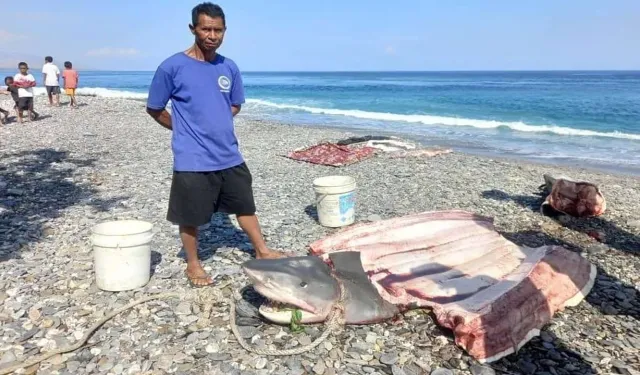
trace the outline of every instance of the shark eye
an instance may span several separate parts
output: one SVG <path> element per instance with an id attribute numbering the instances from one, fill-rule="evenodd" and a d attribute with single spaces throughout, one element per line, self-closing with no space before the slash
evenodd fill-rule
<path id="1" fill-rule="evenodd" d="M 307 283 L 304 281 L 303 281 L 300 283 L 300 287 L 305 288 L 307 287 Z"/>

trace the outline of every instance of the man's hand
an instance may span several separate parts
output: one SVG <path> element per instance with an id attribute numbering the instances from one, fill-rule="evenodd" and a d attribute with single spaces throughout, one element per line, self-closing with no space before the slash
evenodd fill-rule
<path id="1" fill-rule="evenodd" d="M 170 114 L 166 111 L 166 109 L 159 110 L 155 110 L 147 107 L 147 113 L 157 122 L 164 127 L 170 130 L 172 130 L 172 122 Z"/>
<path id="2" fill-rule="evenodd" d="M 239 105 L 232 105 L 231 107 L 232 115 L 235 116 L 240 112 L 241 108 L 241 106 Z"/>

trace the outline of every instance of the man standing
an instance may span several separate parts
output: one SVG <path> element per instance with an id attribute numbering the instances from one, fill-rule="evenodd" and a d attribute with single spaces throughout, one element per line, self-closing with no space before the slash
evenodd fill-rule
<path id="1" fill-rule="evenodd" d="M 55 95 L 56 101 L 56 106 L 60 106 L 59 100 L 60 90 L 59 83 L 60 71 L 58 67 L 53 63 L 53 58 L 50 56 L 45 56 L 45 63 L 42 68 L 43 80 L 49 100 L 50 105 L 53 105 L 53 100 L 52 96 Z"/>
<path id="2" fill-rule="evenodd" d="M 234 130 L 233 118 L 240 110 L 245 100 L 242 79 L 239 69 L 231 59 L 215 53 L 222 43 L 226 29 L 225 15 L 218 5 L 206 2 L 193 7 L 190 29 L 195 38 L 195 43 L 185 51 L 173 54 L 159 65 L 151 82 L 147 104 L 147 112 L 162 126 L 172 131 L 173 173 L 167 219 L 178 226 L 182 243 L 187 259 L 186 275 L 192 285 L 198 287 L 212 284 L 212 279 L 203 269 L 197 255 L 197 241 L 198 227 L 210 222 L 212 214 L 218 211 L 236 215 L 240 226 L 252 242 L 257 258 L 272 258 L 282 256 L 268 249 L 263 238 L 257 217 L 252 188 L 252 176 L 240 152 Z M 170 99 L 172 103 L 171 115 L 164 109 Z"/>

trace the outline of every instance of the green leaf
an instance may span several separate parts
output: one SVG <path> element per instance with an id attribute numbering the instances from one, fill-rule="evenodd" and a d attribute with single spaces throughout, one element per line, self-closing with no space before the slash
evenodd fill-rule
<path id="1" fill-rule="evenodd" d="M 292 311 L 290 324 L 290 328 L 292 332 L 299 332 L 303 330 L 305 330 L 304 329 L 300 323 L 300 322 L 302 318 L 302 314 L 300 310 L 296 309 Z"/>

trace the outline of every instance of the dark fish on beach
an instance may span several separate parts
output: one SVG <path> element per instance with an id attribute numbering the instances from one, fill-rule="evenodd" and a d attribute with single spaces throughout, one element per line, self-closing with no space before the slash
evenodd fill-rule
<path id="1" fill-rule="evenodd" d="M 310 245 L 311 256 L 246 261 L 242 267 L 258 292 L 272 301 L 259 308 L 261 315 L 276 323 L 289 324 L 294 307 L 302 310 L 301 323 L 324 322 L 332 305 L 339 298 L 339 287 L 332 274 L 345 286 L 346 296 L 345 311 L 347 324 L 367 324 L 385 321 L 406 310 L 417 307 L 432 308 L 439 324 L 453 331 L 456 343 L 480 362 L 491 362 L 515 352 L 540 332 L 541 328 L 549 322 L 555 312 L 578 304 L 590 290 L 595 279 L 595 269 L 584 257 L 558 246 L 546 246 L 535 248 L 521 247 L 507 240 L 494 230 L 492 219 L 462 211 L 442 211 L 422 213 L 370 223 L 355 225 Z"/>

